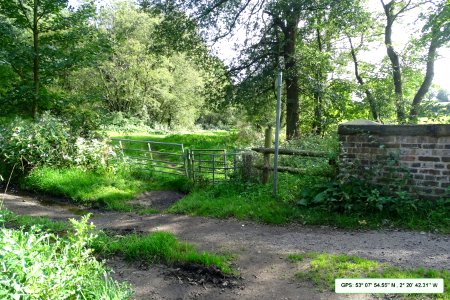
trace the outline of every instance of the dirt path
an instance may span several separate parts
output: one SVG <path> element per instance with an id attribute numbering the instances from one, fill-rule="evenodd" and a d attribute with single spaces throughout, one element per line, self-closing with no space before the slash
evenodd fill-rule
<path id="1" fill-rule="evenodd" d="M 318 292 L 311 284 L 297 282 L 294 278 L 298 266 L 287 261 L 288 254 L 297 252 L 318 251 L 332 253 L 342 253 L 360 256 L 405 267 L 430 267 L 450 270 L 450 235 L 444 235 L 404 231 L 350 231 L 331 228 L 294 225 L 284 226 L 268 226 L 245 221 L 229 220 L 219 220 L 207 218 L 163 214 L 144 216 L 107 212 L 94 211 L 93 222 L 100 228 L 123 230 L 132 229 L 145 232 L 160 231 L 168 231 L 177 235 L 180 239 L 194 244 L 201 250 L 229 252 L 237 255 L 236 263 L 243 277 L 243 287 L 235 288 L 199 285 L 184 278 L 178 278 L 171 273 L 169 268 L 162 266 L 153 266 L 148 268 L 123 262 L 120 258 L 114 258 L 107 263 L 115 270 L 117 279 L 130 281 L 134 286 L 137 299 L 372 299 L 367 295 L 340 295 Z M 5 195 L 4 206 L 17 213 L 61 219 L 76 217 L 77 210 L 67 205 L 59 206 L 45 206 L 34 198 L 23 196 Z"/>

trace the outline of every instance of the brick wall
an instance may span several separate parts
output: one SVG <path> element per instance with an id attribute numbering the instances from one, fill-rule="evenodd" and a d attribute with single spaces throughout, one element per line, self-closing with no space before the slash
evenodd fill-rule
<path id="1" fill-rule="evenodd" d="M 405 178 L 403 189 L 425 198 L 430 199 L 450 196 L 450 125 L 380 125 L 376 124 L 364 125 L 356 125 L 348 123 L 340 125 L 338 130 L 340 141 L 340 172 L 347 172 L 356 164 L 368 170 L 378 168 L 376 181 L 385 184 L 393 183 L 392 176 L 399 178 Z"/>

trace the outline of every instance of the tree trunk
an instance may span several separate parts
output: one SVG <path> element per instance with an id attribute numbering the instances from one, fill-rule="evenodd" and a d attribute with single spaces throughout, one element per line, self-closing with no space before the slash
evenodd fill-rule
<path id="1" fill-rule="evenodd" d="M 437 50 L 438 45 L 434 39 L 432 39 L 428 50 L 427 59 L 426 75 L 422 83 L 413 100 L 411 108 L 409 115 L 409 120 L 416 123 L 418 115 L 418 107 L 428 91 L 432 83 L 434 76 L 434 63 L 436 58 Z"/>
<path id="2" fill-rule="evenodd" d="M 314 92 L 315 107 L 314 108 L 314 116 L 312 126 L 313 132 L 319 136 L 322 132 L 323 128 L 322 119 L 322 111 L 323 107 L 322 90 L 323 79 L 321 67 L 319 65 L 316 72 L 316 81 L 317 87 Z M 318 27 L 316 30 L 316 37 L 318 45 L 318 49 L 320 53 L 323 51 L 321 35 Z"/>
<path id="3" fill-rule="evenodd" d="M 392 10 L 392 6 L 395 2 L 393 1 L 383 6 L 387 20 L 385 28 L 385 42 L 387 53 L 391 63 L 394 84 L 395 96 L 395 102 L 397 118 L 397 122 L 400 124 L 406 123 L 406 115 L 403 100 L 403 92 L 401 71 L 400 60 L 398 55 L 395 51 L 393 47 L 392 40 L 392 27 L 395 17 Z"/>
<path id="4" fill-rule="evenodd" d="M 286 102 L 286 135 L 288 140 L 294 139 L 300 136 L 299 123 L 299 86 L 298 82 L 299 78 L 298 73 L 298 68 L 295 56 L 296 52 L 297 23 L 293 22 L 289 22 L 285 31 L 284 32 L 284 49 L 285 71 L 285 80 L 287 101 Z"/>
<path id="5" fill-rule="evenodd" d="M 34 89 L 32 107 L 32 115 L 33 119 L 36 119 L 37 115 L 39 99 L 40 80 L 39 73 L 39 40 L 38 17 L 38 0 L 34 0 L 33 7 L 33 65 L 33 84 Z"/>
<path id="6" fill-rule="evenodd" d="M 381 120 L 377 107 L 375 99 L 369 88 L 367 88 L 362 77 L 361 76 L 359 72 L 359 65 L 354 47 L 353 46 L 351 38 L 348 35 L 348 37 L 350 44 L 351 50 L 351 54 L 354 64 L 354 70 L 355 76 L 359 84 L 363 89 L 370 107 L 370 109 L 373 119 L 377 121 L 377 122 L 381 122 Z"/>

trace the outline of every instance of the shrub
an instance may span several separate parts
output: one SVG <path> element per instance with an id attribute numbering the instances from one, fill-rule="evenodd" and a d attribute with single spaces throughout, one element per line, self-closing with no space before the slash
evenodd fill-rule
<path id="1" fill-rule="evenodd" d="M 306 135 L 296 140 L 287 141 L 281 145 L 282 148 L 303 150 L 315 152 L 323 152 L 325 157 L 311 157 L 289 156 L 285 156 L 281 155 L 279 159 L 279 164 L 285 166 L 302 169 L 309 175 L 313 175 L 329 177 L 335 176 L 337 171 L 336 167 L 336 163 L 339 153 L 339 143 L 337 135 L 318 136 L 319 135 Z"/>
<path id="2" fill-rule="evenodd" d="M 408 211 L 417 210 L 417 200 L 412 198 L 403 192 L 397 191 L 393 193 L 389 192 L 365 179 L 352 175 L 345 179 L 339 179 L 304 190 L 298 203 L 300 205 L 310 207 L 319 207 L 331 212 L 360 214 L 361 215 L 382 212 L 392 215 L 399 215 Z"/>
<path id="3" fill-rule="evenodd" d="M 0 272 L 0 299 L 130 299 L 131 291 L 126 285 L 120 284 L 112 280 L 102 263 L 98 262 L 92 255 L 92 250 L 86 246 L 96 237 L 91 233 L 93 225 L 87 225 L 87 217 L 79 221 L 71 220 L 73 230 L 65 240 L 53 234 L 40 231 L 37 227 L 33 227 L 28 231 L 1 228 L 0 243 L 0 257 L 2 257 L 2 272 Z"/>
<path id="4" fill-rule="evenodd" d="M 48 114 L 44 114 L 35 122 L 17 118 L 5 126 L 0 128 L 0 161 L 11 169 L 15 164 L 24 171 L 28 171 L 35 167 L 44 165 L 56 167 L 73 166 L 80 166 L 89 169 L 99 169 L 107 167 L 108 159 L 115 154 L 112 148 L 106 142 L 95 139 L 91 139 L 79 138 L 72 134 L 71 130 L 66 123 Z"/>

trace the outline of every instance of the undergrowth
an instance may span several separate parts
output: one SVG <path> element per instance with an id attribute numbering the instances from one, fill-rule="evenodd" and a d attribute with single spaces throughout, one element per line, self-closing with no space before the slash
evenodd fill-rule
<path id="1" fill-rule="evenodd" d="M 88 245 L 94 237 L 91 233 L 91 226 L 87 224 L 87 217 L 79 221 L 71 220 L 72 228 L 64 239 L 52 233 L 42 231 L 39 227 L 33 226 L 27 230 L 21 229 L 0 228 L 0 257 L 2 257 L 2 272 L 0 272 L 0 299 L 131 299 L 131 290 L 127 285 L 118 283 L 112 279 L 102 263 L 98 262 L 93 255 Z"/>
<path id="2" fill-rule="evenodd" d="M 426 230 L 446 233 L 450 232 L 450 202 L 446 200 L 431 202 L 424 201 L 414 202 L 417 210 L 406 206 L 402 208 L 405 203 L 398 199 L 399 203 L 395 207 L 395 213 L 377 209 L 375 202 L 374 209 L 357 211 L 352 210 L 330 209 L 326 206 L 314 205 L 310 206 L 298 204 L 300 196 L 306 188 L 318 185 L 325 186 L 332 182 L 328 178 L 313 176 L 296 176 L 284 174 L 280 174 L 279 189 L 278 197 L 272 197 L 272 185 L 266 185 L 247 183 L 223 183 L 194 189 L 191 193 L 169 208 L 168 212 L 173 213 L 226 218 L 233 217 L 241 220 L 246 219 L 271 224 L 284 224 L 292 222 L 307 225 L 327 225 L 345 228 L 365 228 L 369 229 L 386 228 L 404 228 L 416 230 Z M 349 198 L 347 203 L 352 203 L 353 199 Z M 380 202 L 384 200 L 380 198 Z"/>

